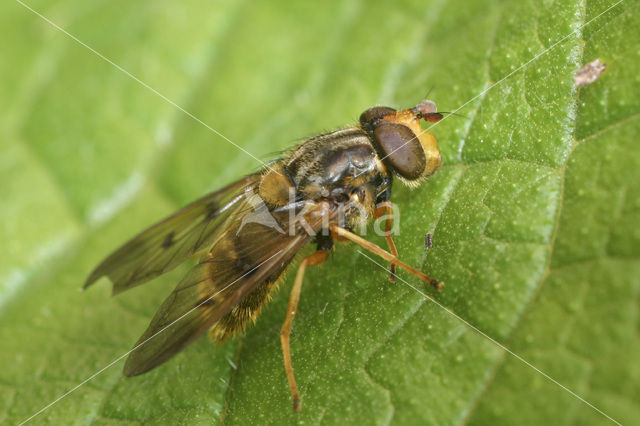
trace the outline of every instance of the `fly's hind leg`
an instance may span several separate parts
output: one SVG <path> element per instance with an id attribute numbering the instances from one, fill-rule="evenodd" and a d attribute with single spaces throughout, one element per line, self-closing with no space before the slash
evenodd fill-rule
<path id="1" fill-rule="evenodd" d="M 292 396 L 294 411 L 299 411 L 299 394 L 295 378 L 291 360 L 290 345 L 290 337 L 293 321 L 297 311 L 297 307 L 300 297 L 301 288 L 305 271 L 307 267 L 321 264 L 328 258 L 329 250 L 320 249 L 302 260 L 298 268 L 288 304 L 286 317 L 281 329 L 281 340 L 285 369 Z"/>
<path id="2" fill-rule="evenodd" d="M 390 251 L 393 256 L 398 257 L 398 252 L 394 241 L 392 237 L 393 215 L 392 201 L 386 201 L 377 205 L 374 211 L 374 217 L 378 218 L 386 214 L 385 227 L 385 232 L 384 234 Z M 396 269 L 395 264 L 391 263 L 390 268 L 390 274 L 389 281 L 395 282 L 395 276 Z"/>

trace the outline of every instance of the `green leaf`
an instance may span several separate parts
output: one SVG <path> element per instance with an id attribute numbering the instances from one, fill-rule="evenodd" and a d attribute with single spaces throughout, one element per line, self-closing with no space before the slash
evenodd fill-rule
<path id="1" fill-rule="evenodd" d="M 127 2 L 31 1 L 30 6 L 260 159 L 265 159 L 308 135 L 352 123 L 370 105 L 413 106 L 426 94 L 448 112 L 474 100 L 432 129 L 442 148 L 444 165 L 417 190 L 395 186 L 393 200 L 400 208 L 398 247 L 403 259 L 447 283 L 438 295 L 404 272 L 396 284 L 387 282 L 388 273 L 350 245 L 339 244 L 328 263 L 308 270 L 292 338 L 293 361 L 302 396 L 303 412 L 293 414 L 278 338 L 293 274 L 289 275 L 255 326 L 222 346 L 200 339 L 168 363 L 138 378 L 122 377 L 123 357 L 186 269 L 182 268 L 113 299 L 106 279 L 86 292 L 77 291 L 94 265 L 125 239 L 191 200 L 257 168 L 259 163 L 15 1 L 0 5 L 0 135 L 2 139 L 0 162 L 0 342 L 0 423 L 19 423 L 46 407 L 32 422 L 61 424 L 188 423 L 223 423 L 602 424 L 610 420 L 583 401 L 623 424 L 640 418 L 638 295 L 640 288 L 640 160 L 636 147 L 640 126 L 640 3 L 624 1 L 600 16 L 615 0 L 525 2 L 453 0 L 382 2 L 364 1 L 272 2 Z M 599 58 L 608 68 L 594 84 L 576 89 L 572 78 L 582 65 Z M 473 328 L 500 342 L 532 365 L 517 359 Z M 433 249 L 424 250 L 424 233 L 433 233 Z M 426 292 L 442 306 L 430 302 L 419 292 Z M 577 395 L 546 379 L 543 372 Z"/>

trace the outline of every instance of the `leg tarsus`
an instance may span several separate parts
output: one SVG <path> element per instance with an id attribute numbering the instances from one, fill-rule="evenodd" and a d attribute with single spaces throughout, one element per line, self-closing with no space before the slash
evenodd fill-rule
<path id="1" fill-rule="evenodd" d="M 283 353 L 284 365 L 292 396 L 293 404 L 293 411 L 300 411 L 299 400 L 299 394 L 295 378 L 291 360 L 290 345 L 290 337 L 293 321 L 296 314 L 305 270 L 309 266 L 314 266 L 323 263 L 328 257 L 328 250 L 319 250 L 304 258 L 301 262 L 297 272 L 288 303 L 286 317 L 281 329 L 281 341 Z"/>
<path id="2" fill-rule="evenodd" d="M 391 233 L 393 224 L 393 210 L 391 201 L 386 201 L 376 206 L 374 213 L 374 217 L 378 218 L 379 217 L 386 213 L 387 214 L 385 222 L 385 232 L 384 234 L 390 251 L 393 256 L 398 257 L 398 253 L 397 248 L 394 241 Z M 390 273 L 389 282 L 396 282 L 396 265 L 391 262 L 390 269 Z"/>
<path id="3" fill-rule="evenodd" d="M 404 269 L 433 286 L 436 290 L 440 291 L 444 285 L 444 283 L 436 280 L 398 259 L 397 257 L 386 251 L 377 245 L 337 225 L 333 224 L 329 226 L 333 235 L 347 239 L 359 245 L 367 250 L 396 265 Z"/>

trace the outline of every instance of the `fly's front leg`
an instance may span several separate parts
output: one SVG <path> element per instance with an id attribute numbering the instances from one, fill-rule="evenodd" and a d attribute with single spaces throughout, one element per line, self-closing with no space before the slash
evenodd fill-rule
<path id="1" fill-rule="evenodd" d="M 443 288 L 444 283 L 434 279 L 398 259 L 395 255 L 391 254 L 375 244 L 361 237 L 346 229 L 342 228 L 335 224 L 330 225 L 331 235 L 335 238 L 339 238 L 346 239 L 359 245 L 369 251 L 379 256 L 393 264 L 398 266 L 433 286 L 438 292 Z"/>
<path id="2" fill-rule="evenodd" d="M 302 260 L 297 271 L 294 283 L 291 292 L 287 310 L 286 317 L 281 329 L 281 340 L 285 369 L 292 396 L 294 411 L 299 411 L 299 394 L 295 378 L 291 360 L 290 345 L 290 337 L 293 321 L 297 311 L 304 274 L 307 267 L 321 264 L 328 258 L 329 250 L 320 249 Z"/>
<path id="3" fill-rule="evenodd" d="M 398 257 L 398 252 L 394 241 L 392 237 L 393 217 L 393 210 L 391 201 L 386 201 L 377 205 L 374 211 L 374 217 L 378 218 L 386 214 L 385 225 L 385 233 L 384 233 L 390 252 L 396 257 Z M 389 281 L 395 282 L 396 272 L 395 264 L 392 263 L 390 266 L 390 274 Z"/>

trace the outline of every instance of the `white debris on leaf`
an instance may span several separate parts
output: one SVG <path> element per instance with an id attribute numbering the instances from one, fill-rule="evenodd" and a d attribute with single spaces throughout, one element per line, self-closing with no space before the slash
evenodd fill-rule
<path id="1" fill-rule="evenodd" d="M 578 70 L 574 79 L 575 84 L 579 87 L 583 86 L 588 85 L 596 81 L 606 68 L 606 64 L 602 63 L 599 59 L 593 61 L 588 63 Z"/>

